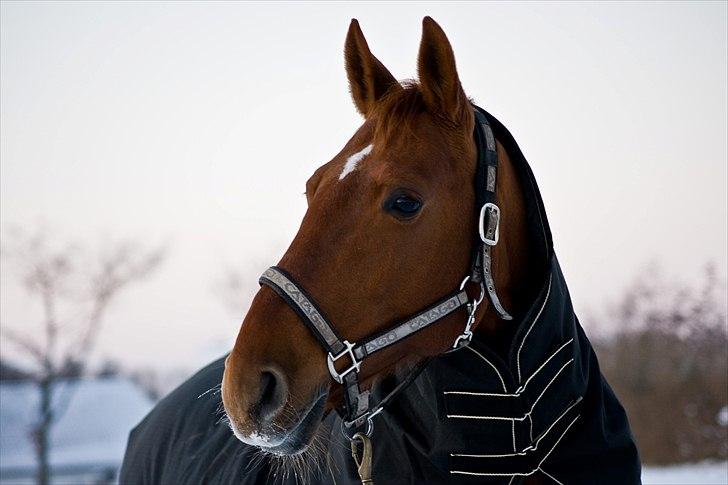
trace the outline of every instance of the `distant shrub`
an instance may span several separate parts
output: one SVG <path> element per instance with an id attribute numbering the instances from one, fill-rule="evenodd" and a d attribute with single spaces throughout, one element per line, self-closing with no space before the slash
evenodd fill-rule
<path id="1" fill-rule="evenodd" d="M 728 339 L 726 325 L 725 288 L 718 279 L 714 267 L 708 266 L 702 283 L 696 287 L 665 284 L 658 273 L 653 272 L 638 279 L 609 313 L 607 320 L 615 330 L 594 341 L 604 374 L 627 410 L 643 462 L 651 464 L 662 464 L 709 459 L 728 459 Z"/>

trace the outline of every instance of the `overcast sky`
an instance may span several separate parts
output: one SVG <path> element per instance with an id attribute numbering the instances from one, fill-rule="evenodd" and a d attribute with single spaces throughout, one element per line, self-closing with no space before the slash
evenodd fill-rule
<path id="1" fill-rule="evenodd" d="M 726 2 L 654 3 L 340 3 L 79 3 L 1 2 L 0 211 L 3 235 L 13 223 L 31 229 L 41 222 L 53 227 L 59 239 L 77 240 L 92 246 L 116 237 L 170 245 L 169 259 L 156 277 L 123 295 L 110 314 L 96 355 L 118 358 L 131 365 L 199 366 L 231 346 L 261 270 L 280 259 L 305 210 L 304 183 L 312 171 L 339 151 L 361 122 L 349 97 L 341 52 L 350 18 L 358 18 L 373 51 L 399 79 L 414 77 L 422 16 L 431 15 L 442 25 L 453 45 L 465 91 L 509 127 L 529 160 L 541 187 L 559 255 L 577 310 L 600 309 L 653 260 L 675 277 L 693 279 L 703 264 L 712 260 L 726 274 L 727 47 Z M 13 273 L 3 269 L 0 321 L 31 323 L 37 312 L 13 283 Z M 229 312 L 213 290 L 225 265 L 236 265 L 249 275 L 249 290 L 240 294 L 239 312 Z"/>

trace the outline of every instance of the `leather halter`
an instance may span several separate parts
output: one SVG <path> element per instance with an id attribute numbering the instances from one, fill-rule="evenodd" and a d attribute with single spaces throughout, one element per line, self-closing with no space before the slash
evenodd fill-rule
<path id="1" fill-rule="evenodd" d="M 395 344 L 451 314 L 462 307 L 467 307 L 468 315 L 463 333 L 456 338 L 451 350 L 463 347 L 473 339 L 472 327 L 477 309 L 486 293 L 493 307 L 503 320 L 512 320 L 511 315 L 506 312 L 498 298 L 492 273 L 492 249 L 499 241 L 500 208 L 496 205 L 496 181 L 498 160 L 495 139 L 486 113 L 475 105 L 475 139 L 478 153 L 475 183 L 476 202 L 478 209 L 478 235 L 475 242 L 470 272 L 464 279 L 458 289 L 410 318 L 358 343 L 352 343 L 341 337 L 311 296 L 282 268 L 274 266 L 265 271 L 259 280 L 259 284 L 269 286 L 293 309 L 327 352 L 327 365 L 332 378 L 338 383 L 344 386 L 345 404 L 344 422 L 347 427 L 359 427 L 367 423 L 366 435 L 370 435 L 373 428 L 372 418 L 381 412 L 394 395 L 409 384 L 419 372 L 414 371 L 388 395 L 372 409 L 369 400 L 369 390 L 361 392 L 359 380 L 360 366 L 364 359 L 381 350 Z M 470 301 L 464 287 L 469 282 L 479 283 L 481 292 L 477 299 Z M 336 363 L 347 356 L 350 363 L 343 371 L 336 370 Z"/>

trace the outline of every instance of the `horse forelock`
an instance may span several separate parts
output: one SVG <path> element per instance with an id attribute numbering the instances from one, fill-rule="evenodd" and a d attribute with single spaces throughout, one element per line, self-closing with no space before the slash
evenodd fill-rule
<path id="1" fill-rule="evenodd" d="M 473 123 L 470 118 L 463 117 L 463 124 L 456 124 L 440 114 L 428 110 L 420 85 L 416 80 L 406 80 L 401 83 L 401 89 L 390 89 L 377 103 L 370 116 L 373 123 L 373 136 L 372 141 L 375 146 L 388 146 L 398 140 L 408 139 L 416 134 L 415 125 L 422 120 L 423 115 L 427 115 L 434 125 L 446 135 L 441 140 L 458 152 L 463 152 L 468 145 L 467 141 L 472 137 Z M 465 114 L 471 117 L 470 110 Z M 467 137 L 465 141 L 461 136 Z"/>

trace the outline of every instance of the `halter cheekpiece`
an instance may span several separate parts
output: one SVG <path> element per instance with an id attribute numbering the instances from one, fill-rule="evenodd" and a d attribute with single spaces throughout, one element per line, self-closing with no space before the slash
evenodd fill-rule
<path id="1" fill-rule="evenodd" d="M 394 395 L 412 381 L 417 376 L 415 371 L 375 406 L 370 405 L 369 390 L 361 391 L 359 373 L 363 360 L 381 350 L 396 344 L 417 332 L 430 326 L 464 306 L 468 313 L 463 332 L 454 341 L 452 350 L 468 345 L 473 336 L 472 329 L 477 308 L 487 294 L 491 305 L 503 320 L 512 320 L 511 316 L 503 307 L 497 295 L 492 272 L 492 249 L 499 241 L 500 210 L 496 202 L 496 183 L 498 159 L 495 138 L 485 113 L 479 107 L 474 107 L 476 123 L 474 133 L 477 149 L 477 167 L 475 179 L 475 189 L 478 219 L 478 233 L 475 239 L 470 272 L 455 291 L 402 322 L 360 342 L 353 343 L 342 337 L 320 309 L 313 298 L 282 268 L 275 266 L 268 268 L 259 279 L 259 284 L 269 286 L 292 308 L 317 339 L 327 353 L 327 365 L 332 379 L 344 387 L 344 424 L 350 428 L 358 428 L 367 423 L 365 434 L 370 436 L 373 428 L 372 418 L 381 412 Z M 480 295 L 471 301 L 465 290 L 468 281 L 480 285 Z M 344 360 L 349 364 L 341 371 L 337 370 L 336 363 Z"/>

